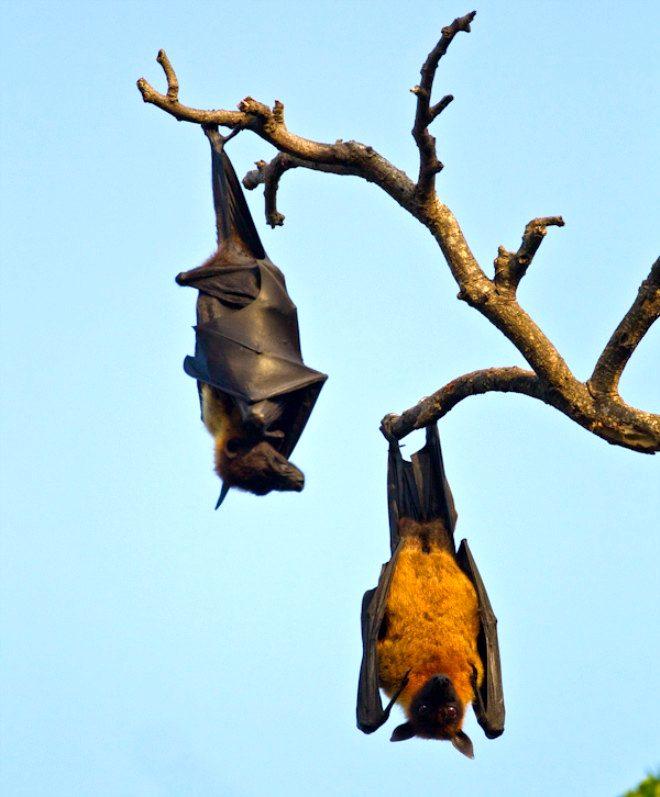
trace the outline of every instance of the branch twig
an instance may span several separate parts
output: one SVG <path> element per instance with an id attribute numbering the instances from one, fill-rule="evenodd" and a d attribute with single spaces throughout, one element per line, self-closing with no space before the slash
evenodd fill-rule
<path id="1" fill-rule="evenodd" d="M 476 10 L 466 15 L 455 19 L 450 25 L 443 28 L 441 38 L 428 56 L 422 67 L 420 84 L 410 89 L 417 97 L 416 113 L 412 134 L 420 153 L 420 163 L 418 180 L 416 190 L 417 195 L 422 201 L 426 200 L 434 188 L 435 175 L 442 170 L 443 165 L 437 158 L 435 137 L 430 134 L 428 126 L 449 104 L 453 99 L 453 95 L 448 95 L 432 107 L 430 107 L 434 77 L 440 60 L 446 53 L 456 34 L 461 31 L 470 32 L 470 25 L 476 14 Z"/>
<path id="2" fill-rule="evenodd" d="M 642 283 L 632 305 L 612 335 L 597 362 L 588 384 L 591 391 L 596 394 L 616 394 L 619 380 L 630 358 L 643 337 L 660 315 L 660 257 L 652 265 L 649 275 Z"/>
<path id="3" fill-rule="evenodd" d="M 284 153 L 280 153 L 269 163 L 263 160 L 255 162 L 257 168 L 248 172 L 243 179 L 243 185 L 248 190 L 253 190 L 260 184 L 264 185 L 265 208 L 266 220 L 271 227 L 281 226 L 284 222 L 285 216 L 277 210 L 277 193 L 280 178 L 287 170 L 295 168 L 302 167 L 312 170 L 348 175 L 358 173 L 349 168 L 340 166 L 329 166 L 306 161 Z"/>
<path id="4" fill-rule="evenodd" d="M 495 283 L 500 287 L 508 289 L 515 293 L 520 282 L 529 267 L 547 232 L 547 226 L 553 226 L 562 227 L 566 224 L 561 216 L 535 218 L 526 225 L 520 247 L 516 253 L 509 252 L 502 245 L 498 249 L 498 255 L 494 261 L 495 271 Z"/>
<path id="5" fill-rule="evenodd" d="M 166 97 L 170 102 L 174 103 L 178 102 L 178 98 L 179 86 L 176 74 L 164 50 L 162 49 L 158 51 L 157 60 L 160 63 L 164 71 L 166 77 L 168 88 Z"/>

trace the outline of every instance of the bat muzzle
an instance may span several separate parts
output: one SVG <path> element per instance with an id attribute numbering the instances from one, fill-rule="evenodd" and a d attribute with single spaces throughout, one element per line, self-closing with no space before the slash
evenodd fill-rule
<path id="1" fill-rule="evenodd" d="M 299 492 L 303 490 L 305 482 L 304 474 L 294 465 L 286 460 L 283 462 L 278 462 L 274 464 L 273 468 L 280 485 L 274 489 Z"/>

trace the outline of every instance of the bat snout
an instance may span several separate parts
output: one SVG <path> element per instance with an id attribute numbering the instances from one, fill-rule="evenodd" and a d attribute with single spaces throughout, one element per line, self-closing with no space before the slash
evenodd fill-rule
<path id="1" fill-rule="evenodd" d="M 304 474 L 294 465 L 287 460 L 282 456 L 278 454 L 271 464 L 273 475 L 274 489 L 282 491 L 292 491 L 299 492 L 303 490 L 305 481 Z"/>

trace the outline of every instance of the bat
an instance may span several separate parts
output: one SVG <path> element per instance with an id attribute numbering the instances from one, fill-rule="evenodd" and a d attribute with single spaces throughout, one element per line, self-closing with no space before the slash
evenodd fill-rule
<path id="1" fill-rule="evenodd" d="M 361 616 L 363 648 L 357 699 L 357 728 L 370 734 L 386 722 L 395 702 L 403 706 L 408 720 L 394 729 L 390 740 L 400 741 L 415 737 L 450 740 L 459 751 L 472 759 L 473 744 L 462 728 L 465 712 L 470 702 L 488 739 L 503 734 L 505 715 L 496 620 L 482 580 L 465 539 L 456 552 L 453 535 L 457 517 L 451 492 L 445 474 L 437 425 L 426 427 L 426 445 L 408 461 L 403 460 L 397 440 L 391 440 L 388 457 L 388 497 L 391 558 L 382 568 L 377 587 L 364 593 Z M 380 688 L 391 698 L 383 709 Z"/>
<path id="2" fill-rule="evenodd" d="M 214 438 L 215 470 L 223 484 L 216 508 L 221 504 L 230 488 L 236 487 L 261 496 L 272 491 L 301 491 L 304 485 L 304 474 L 290 462 L 289 458 L 308 420 L 327 375 L 307 367 L 302 360 L 296 307 L 289 296 L 283 274 L 266 255 L 235 172 L 223 147 L 232 135 L 223 138 L 214 124 L 202 128 L 211 145 L 212 163 L 212 183 L 217 235 L 217 251 L 201 266 L 178 274 L 177 284 L 198 288 L 195 355 L 185 357 L 184 371 L 197 380 L 203 424 Z"/>

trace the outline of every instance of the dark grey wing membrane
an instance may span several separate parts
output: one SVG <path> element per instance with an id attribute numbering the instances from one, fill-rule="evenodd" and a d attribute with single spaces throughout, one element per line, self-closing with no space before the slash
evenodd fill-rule
<path id="1" fill-rule="evenodd" d="M 363 652 L 359 678 L 357 701 L 357 727 L 366 734 L 372 733 L 387 721 L 391 710 L 400 693 L 407 683 L 407 678 L 403 681 L 387 706 L 383 708 L 379 687 L 377 645 L 385 613 L 389 588 L 396 560 L 396 554 L 382 569 L 377 588 L 367 591 L 363 597 L 361 617 Z"/>
<path id="2" fill-rule="evenodd" d="M 288 294 L 282 273 L 267 258 L 233 167 L 223 148 L 224 140 L 215 128 L 204 128 L 212 148 L 212 182 L 218 242 L 218 251 L 202 266 L 179 274 L 176 279 L 178 284 L 198 289 L 195 355 L 184 360 L 184 371 L 200 383 L 205 383 L 234 398 L 241 413 L 243 422 L 265 438 L 286 458 L 290 456 L 307 422 L 327 376 L 306 366 L 302 359 L 296 306 Z"/>
<path id="3" fill-rule="evenodd" d="M 201 266 L 178 275 L 176 280 L 179 285 L 197 288 L 200 292 L 197 310 L 197 324 L 202 325 L 223 314 L 223 308 L 238 309 L 245 307 L 256 299 L 260 290 L 260 274 L 258 266 L 253 261 L 228 265 L 212 257 L 209 261 Z"/>
<path id="4" fill-rule="evenodd" d="M 388 501 L 390 528 L 390 544 L 392 553 L 396 548 L 399 540 L 398 528 L 400 519 L 405 518 L 423 522 L 439 518 L 452 536 L 456 524 L 457 516 L 451 491 L 445 473 L 437 425 L 426 426 L 426 442 L 423 448 L 411 456 L 411 461 L 404 460 L 398 442 L 390 441 L 388 460 Z"/>
<path id="5" fill-rule="evenodd" d="M 211 145 L 212 157 L 212 183 L 218 245 L 230 241 L 238 248 L 258 260 L 264 259 L 266 254 L 259 237 L 237 176 L 229 158 L 224 150 L 224 138 L 215 131 L 215 134 L 205 131 Z"/>
<path id="6" fill-rule="evenodd" d="M 473 584 L 478 600 L 478 608 L 481 627 L 478 639 L 478 650 L 484 669 L 484 679 L 480 689 L 475 688 L 475 699 L 473 706 L 478 721 L 488 738 L 496 738 L 504 732 L 505 711 L 500 660 L 497 632 L 497 620 L 488 597 L 485 587 L 466 540 L 462 540 L 456 556 L 459 565 Z"/>

